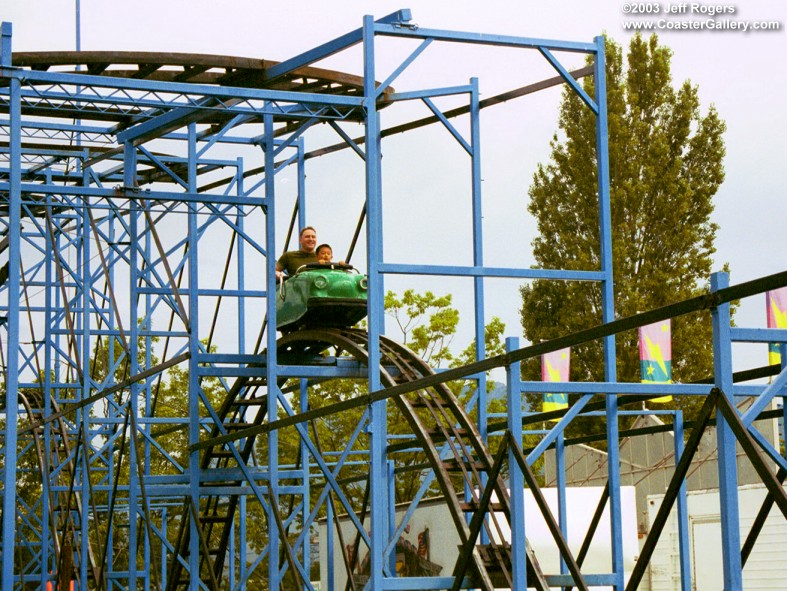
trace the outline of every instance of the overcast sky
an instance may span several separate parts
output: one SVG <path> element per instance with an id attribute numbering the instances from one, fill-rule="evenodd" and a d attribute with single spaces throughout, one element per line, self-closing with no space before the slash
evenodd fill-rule
<path id="1" fill-rule="evenodd" d="M 423 27 L 588 42 L 603 31 L 625 45 L 632 32 L 623 30 L 631 3 L 583 0 L 544 2 L 433 0 L 408 3 L 298 0 L 285 2 L 196 0 L 123 2 L 107 0 L 81 0 L 82 50 L 135 50 L 221 54 L 283 60 L 360 26 L 364 13 L 380 17 L 400 8 L 411 8 L 414 22 Z M 676 85 L 688 78 L 698 85 L 703 111 L 713 102 L 727 125 L 726 181 L 716 197 L 714 219 L 719 225 L 717 264 L 730 263 L 732 284 L 787 269 L 784 229 L 787 180 L 787 111 L 782 104 L 787 93 L 787 33 L 783 31 L 659 31 L 660 41 L 673 49 L 673 75 Z M 472 257 L 466 230 L 469 183 L 466 158 L 448 133 L 430 130 L 397 137 L 384 144 L 384 183 L 387 206 L 385 246 L 387 259 L 395 262 L 471 264 Z M 530 266 L 529 248 L 535 229 L 525 210 L 527 190 L 537 163 L 547 160 L 549 140 L 556 127 L 559 90 L 483 111 L 482 134 L 485 212 L 484 243 L 487 265 Z M 458 85 L 478 75 L 482 98 L 555 75 L 537 52 L 515 52 L 469 47 L 433 47 L 394 85 L 398 90 Z M 312 206 L 310 219 L 339 254 L 346 250 L 363 191 L 361 161 L 349 153 L 309 161 L 309 196 L 330 206 Z M 0 19 L 13 22 L 15 51 L 71 50 L 75 48 L 75 2 L 63 0 L 3 0 Z M 786 4 L 754 0 L 727 5 L 734 12 L 716 17 L 737 26 L 754 21 L 787 22 Z M 512 336 L 521 332 L 517 319 L 517 282 L 489 281 L 487 313 L 502 316 Z M 463 303 L 471 284 L 432 278 L 411 285 L 440 293 L 451 291 Z M 395 66 L 413 46 L 379 45 L 378 66 L 382 71 Z M 665 24 L 685 20 L 705 21 L 710 4 L 687 3 L 684 14 L 662 15 Z M 765 325 L 764 299 L 743 307 L 737 319 L 740 325 Z M 361 74 L 360 52 L 348 52 L 321 65 Z M 382 115 L 384 126 L 410 116 L 415 110 Z M 386 286 L 401 289 L 411 283 L 392 277 Z M 567 66 L 581 65 L 581 56 L 563 55 Z M 353 220 L 346 228 L 333 217 L 338 213 Z M 662 13 L 680 3 L 656 3 Z M 752 363 L 764 363 L 764 349 L 759 349 Z M 738 357 L 749 360 L 750 347 Z M 434 219 L 445 221 L 435 231 Z M 403 237 L 400 223 L 409 228 Z M 469 337 L 463 331 L 461 346 Z M 751 366 L 739 360 L 737 366 Z"/>

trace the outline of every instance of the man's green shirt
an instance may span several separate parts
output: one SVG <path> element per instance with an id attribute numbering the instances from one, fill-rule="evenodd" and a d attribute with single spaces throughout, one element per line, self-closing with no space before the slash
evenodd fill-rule
<path id="1" fill-rule="evenodd" d="M 279 267 L 286 271 L 289 276 L 293 276 L 301 266 L 311 263 L 318 263 L 316 252 L 307 252 L 300 250 L 296 251 L 290 251 L 286 252 L 278 259 L 277 263 Z"/>

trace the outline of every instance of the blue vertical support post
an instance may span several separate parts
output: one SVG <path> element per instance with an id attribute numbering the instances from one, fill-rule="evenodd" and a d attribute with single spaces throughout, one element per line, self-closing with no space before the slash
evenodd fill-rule
<path id="1" fill-rule="evenodd" d="M 512 561 L 512 591 L 526 591 L 527 587 L 526 569 L 525 558 L 526 554 L 524 477 L 519 468 L 513 451 L 509 449 L 508 455 L 509 471 L 509 482 L 511 529 L 511 557 L 523 557 Z M 522 446 L 522 410 L 520 362 L 510 364 L 506 369 L 507 385 L 507 428 L 511 438 L 511 444 Z M 509 336 L 506 340 L 506 351 L 510 352 L 519 348 L 519 338 Z"/>
<path id="2" fill-rule="evenodd" d="M 45 307 L 46 311 L 44 336 L 45 342 L 44 377 L 44 408 L 45 416 L 49 416 L 52 412 L 53 390 L 52 384 L 55 368 L 54 368 L 52 332 L 53 323 L 51 316 L 53 312 L 52 298 L 53 272 L 53 262 L 51 256 L 45 256 Z M 50 530 L 50 522 L 45 519 L 42 535 L 43 554 L 42 559 L 43 570 L 42 577 L 47 578 L 50 572 L 54 572 L 54 562 L 56 558 L 54 550 L 54 540 L 56 533 Z M 42 493 L 42 515 L 49 515 L 51 495 L 51 482 L 49 478 L 42 478 L 43 486 Z M 52 449 L 52 436 L 53 430 L 51 425 L 45 425 L 44 430 L 44 449 Z M 51 211 L 52 203 L 52 194 L 47 194 L 46 199 L 47 211 Z M 43 232 L 46 246 L 50 245 L 49 229 L 45 228 Z M 51 184 L 51 175 L 47 172 L 47 184 Z"/>
<path id="3" fill-rule="evenodd" d="M 681 591 L 691 591 L 691 573 L 689 535 L 688 530 L 688 514 L 686 481 L 684 480 L 679 488 L 677 500 L 678 522 L 679 552 Z M 675 414 L 674 425 L 675 463 L 676 467 L 684 451 L 684 432 L 682 411 L 678 410 Z"/>
<path id="4" fill-rule="evenodd" d="M 138 398 L 140 391 L 140 384 L 135 382 L 129 387 L 129 400 L 125 410 L 129 415 L 128 428 L 130 432 L 128 437 L 129 447 L 128 528 L 128 547 L 136 550 L 128 552 L 128 579 L 130 588 L 135 589 L 137 585 L 136 551 L 137 545 L 137 496 L 140 484 L 137 470 L 138 454 L 135 428 L 138 415 Z M 139 343 L 139 325 L 137 321 L 139 317 L 139 289 L 142 283 L 139 259 L 140 217 L 140 203 L 133 195 L 129 204 L 129 230 L 130 234 L 129 263 L 130 308 L 129 347 L 129 375 L 136 375 L 140 372 L 138 351 Z M 127 194 L 133 194 L 137 187 L 136 169 L 137 163 L 136 147 L 128 140 L 124 145 L 124 183 Z"/>
<path id="5" fill-rule="evenodd" d="M 247 499 L 246 495 L 240 495 L 239 531 L 241 543 L 239 550 L 239 567 L 240 591 L 247 591 L 247 580 L 248 576 L 247 569 L 247 546 L 246 542 L 247 538 Z"/>
<path id="6" fill-rule="evenodd" d="M 387 468 L 388 472 L 389 497 L 388 532 L 388 538 L 392 540 L 395 533 L 396 527 L 395 477 L 395 468 L 393 460 L 389 460 Z M 396 549 L 394 543 L 393 550 L 388 557 L 388 567 L 392 577 L 396 577 Z"/>
<path id="7" fill-rule="evenodd" d="M 236 571 L 235 572 L 236 556 L 236 538 L 235 534 L 236 524 L 236 518 L 235 517 L 230 525 L 228 556 L 227 565 L 228 563 L 228 577 L 229 589 L 234 589 L 236 585 L 235 577 Z"/>
<path id="8" fill-rule="evenodd" d="M 300 444 L 300 463 L 302 472 L 301 481 L 302 507 L 301 511 L 302 523 L 307 524 L 310 512 L 310 458 L 308 449 L 303 440 L 299 440 Z M 303 536 L 302 553 L 302 561 L 304 572 L 309 573 L 311 566 L 311 539 L 310 532 Z M 303 413 L 309 410 L 308 393 L 308 380 L 301 378 L 300 385 L 301 396 L 299 412 Z"/>
<path id="9" fill-rule="evenodd" d="M 325 520 L 326 526 L 326 564 L 321 566 L 321 572 L 327 572 L 327 591 L 335 591 L 335 573 L 334 569 L 335 535 L 333 531 L 334 518 L 333 503 L 329 502 L 326 505 L 326 516 Z"/>
<path id="10" fill-rule="evenodd" d="M 82 399 L 88 399 L 91 394 L 90 362 L 92 353 L 91 348 L 91 317 L 90 313 L 92 286 L 92 275 L 90 267 L 91 255 L 90 240 L 91 234 L 89 197 L 85 194 L 81 216 L 81 266 L 80 273 L 82 284 L 81 312 L 82 328 Z M 81 581 L 88 581 L 89 525 L 88 512 L 91 505 L 85 501 L 90 498 L 90 462 L 89 452 L 92 448 L 91 417 L 93 404 L 89 404 L 80 410 L 85 443 L 82 456 L 81 495 L 82 502 L 80 506 L 80 557 L 79 572 Z M 82 170 L 81 161 L 78 160 L 79 169 L 82 173 L 82 185 L 87 186 L 88 177 L 86 172 Z"/>
<path id="11" fill-rule="evenodd" d="M 161 509 L 161 564 L 159 564 L 160 571 L 159 572 L 159 581 L 161 581 L 160 589 L 167 589 L 167 544 L 163 541 L 167 539 L 167 507 L 165 504 Z"/>
<path id="12" fill-rule="evenodd" d="M 118 256 L 114 249 L 108 249 L 108 257 L 109 275 L 108 280 L 111 285 L 115 285 L 115 262 Z M 113 245 L 116 241 L 115 212 L 110 211 L 107 217 L 108 233 L 108 242 Z M 115 340 L 117 336 L 107 337 L 107 367 L 112 367 L 115 360 Z M 110 577 L 114 570 L 114 559 L 111 552 L 106 554 L 105 561 L 105 576 Z M 114 537 L 114 528 L 110 519 L 107 529 L 107 539 L 108 547 L 113 547 Z M 112 483 L 117 469 L 114 463 L 110 459 L 107 472 L 107 481 Z M 115 405 L 107 405 L 109 417 L 121 424 L 119 415 Z M 113 333 L 119 326 L 114 315 L 110 315 L 109 325 Z M 107 507 L 111 502 L 113 497 L 111 493 L 107 495 Z"/>
<path id="13" fill-rule="evenodd" d="M 236 224 L 238 228 L 238 234 L 236 240 L 237 261 L 236 261 L 238 288 L 239 293 L 244 293 L 246 288 L 245 271 L 245 258 L 246 254 L 244 234 L 245 230 L 244 225 L 246 214 L 246 206 L 238 205 L 236 211 Z M 240 544 L 238 550 L 238 574 L 241 591 L 245 591 L 246 579 L 246 522 L 245 518 L 246 500 L 245 495 L 240 495 L 239 505 L 240 509 L 239 523 L 238 527 Z M 238 353 L 242 355 L 246 353 L 246 298 L 241 296 L 237 298 L 238 330 Z M 236 192 L 239 197 L 244 197 L 244 175 L 243 158 L 239 156 L 236 160 Z M 242 420 L 246 421 L 245 416 L 246 410 Z M 234 570 L 234 565 L 231 564 L 230 568 Z"/>
<path id="14" fill-rule="evenodd" d="M 787 445 L 784 444 L 787 442 L 787 404 L 785 404 L 785 400 L 787 400 L 787 396 L 783 395 L 781 398 L 782 408 L 782 424 L 780 445 L 779 449 L 785 449 L 784 456 L 787 457 Z M 787 343 L 782 343 L 779 348 L 780 353 L 781 369 L 784 370 L 787 366 Z"/>
<path id="15" fill-rule="evenodd" d="M 595 100 L 598 110 L 596 121 L 596 137 L 597 171 L 600 226 L 600 254 L 601 268 L 604 278 L 601 283 L 602 291 L 602 317 L 604 324 L 615 320 L 614 302 L 609 158 L 608 151 L 608 125 L 606 95 L 605 43 L 604 36 L 599 36 L 594 39 L 596 46 L 596 54 L 594 62 Z M 608 448 L 608 470 L 610 497 L 611 541 L 612 569 L 616 590 L 622 590 L 624 586 L 620 487 L 619 436 L 617 398 L 613 395 L 606 395 L 607 438 Z M 615 336 L 604 337 L 605 382 L 616 382 L 616 367 Z"/>
<path id="16" fill-rule="evenodd" d="M 369 345 L 368 386 L 371 392 L 381 389 L 380 370 L 380 337 L 384 330 L 382 280 L 380 268 L 382 261 L 382 207 L 380 157 L 380 123 L 376 105 L 375 72 L 374 22 L 371 16 L 365 16 L 363 24 L 364 88 L 364 105 L 366 116 L 366 144 L 367 148 L 366 169 L 367 239 L 369 289 L 368 294 L 368 341 Z M 378 591 L 383 588 L 384 554 L 388 529 L 388 494 L 386 453 L 387 431 L 386 400 L 371 402 L 370 436 L 370 497 L 371 501 L 370 522 L 371 533 L 369 590 Z"/>
<path id="17" fill-rule="evenodd" d="M 51 357 L 50 324 L 47 312 L 44 321 L 44 371 L 42 387 L 44 416 L 49 416 L 52 411 L 52 390 L 51 371 L 52 361 Z M 41 571 L 40 586 L 44 589 L 50 573 L 53 569 L 50 563 L 54 555 L 53 547 L 49 547 L 53 538 L 48 520 L 44 520 L 42 524 L 41 539 Z M 42 477 L 41 515 L 50 515 L 51 483 L 49 478 Z M 51 257 L 46 257 L 44 262 L 45 310 L 51 310 L 51 293 L 49 287 L 51 283 Z M 43 436 L 43 449 L 47 450 L 51 449 L 52 429 L 50 425 L 46 425 L 42 430 Z M 47 229 L 43 231 L 44 244 L 48 243 Z M 46 207 L 50 207 L 51 195 L 46 196 Z"/>
<path id="18" fill-rule="evenodd" d="M 21 86 L 18 78 L 12 76 L 9 80 L 10 150 L 9 232 L 8 323 L 8 358 L 6 363 L 5 440 L 5 462 L 3 476 L 2 557 L 2 589 L 12 589 L 14 578 L 14 552 L 16 537 L 17 423 L 18 419 L 19 341 L 21 256 Z M 0 34 L 0 66 L 11 66 L 11 43 L 12 27 L 10 23 L 2 23 Z"/>
<path id="19" fill-rule="evenodd" d="M 143 328 L 145 333 L 144 341 L 145 345 L 145 362 L 144 369 L 149 369 L 154 365 L 153 360 L 152 316 L 153 312 L 152 297 L 151 293 L 145 293 L 145 307 Z M 145 434 L 142 439 L 142 467 L 143 479 L 150 478 L 151 455 L 152 449 L 150 437 L 150 423 L 146 422 L 137 428 L 141 431 L 144 430 Z M 152 387 L 152 380 L 145 380 L 144 387 L 144 409 L 136 416 L 152 417 L 153 398 Z M 143 528 L 143 564 L 147 565 L 151 564 L 151 545 L 152 541 L 147 534 L 151 529 Z M 156 229 L 150 226 L 145 233 L 145 257 L 147 261 L 152 261 L 153 233 Z M 140 498 L 143 515 L 151 515 L 151 498 L 142 496 L 142 488 L 140 488 Z M 149 591 L 152 576 L 150 569 L 144 569 L 145 591 Z M 152 204 L 148 201 L 144 201 L 145 211 L 150 211 Z M 144 487 L 144 481 L 139 484 Z M 144 219 L 148 221 L 148 215 Z M 154 223 L 151 217 L 151 225 Z M 172 285 L 171 290 L 176 288 Z"/>
<path id="20" fill-rule="evenodd" d="M 568 529 L 566 481 L 565 462 L 565 444 L 563 431 L 561 431 L 558 436 L 555 443 L 556 481 L 557 488 L 558 516 L 559 526 L 564 539 L 568 540 Z M 568 569 L 565 560 L 561 554 L 560 561 L 560 570 L 561 574 L 568 574 Z"/>
<path id="21" fill-rule="evenodd" d="M 165 538 L 161 542 L 160 572 L 159 577 L 161 589 L 166 589 L 167 585 L 167 544 L 165 543 L 167 530 L 167 507 L 163 506 L 161 509 L 161 530 Z"/>
<path id="22" fill-rule="evenodd" d="M 481 181 L 481 163 L 478 78 L 470 78 L 471 91 L 470 96 L 471 149 L 472 217 L 473 256 L 474 266 L 483 267 L 483 215 Z M 473 278 L 474 284 L 474 321 L 476 360 L 482 360 L 486 357 L 485 342 L 484 278 L 477 276 Z M 483 441 L 488 441 L 487 418 L 486 373 L 481 373 L 476 381 L 477 425 Z M 489 542 L 488 533 L 484 527 L 480 534 L 480 541 L 483 545 Z M 465 490 L 466 501 L 471 499 L 472 493 L 466 485 Z M 481 484 L 486 484 L 486 474 L 481 474 Z"/>
<path id="23" fill-rule="evenodd" d="M 473 254 L 474 266 L 483 267 L 483 221 L 481 175 L 481 159 L 478 78 L 471 78 L 470 111 L 471 135 L 471 164 L 472 198 Z M 475 336 L 476 360 L 481 360 L 486 357 L 485 344 L 485 320 L 484 277 L 474 276 Z M 486 376 L 483 372 L 478 378 L 478 428 L 483 440 L 487 442 L 487 413 Z"/>
<path id="24" fill-rule="evenodd" d="M 188 396 L 189 422 L 189 442 L 190 450 L 199 440 L 200 427 L 199 398 L 200 385 L 198 372 L 199 338 L 198 274 L 199 270 L 198 227 L 198 203 L 188 203 L 187 240 L 188 246 L 187 265 L 189 278 L 188 285 L 188 331 L 189 371 Z M 198 524 L 195 517 L 199 510 L 201 468 L 198 449 L 189 453 L 189 496 L 191 505 L 189 549 L 190 591 L 199 591 L 200 574 L 199 563 L 200 548 Z M 195 123 L 189 123 L 187 130 L 188 151 L 187 174 L 188 192 L 197 193 L 197 148 Z"/>
<path id="25" fill-rule="evenodd" d="M 306 199 L 305 176 L 305 169 L 304 146 L 303 138 L 299 138 L 296 145 L 297 147 L 297 200 L 298 210 L 299 230 L 303 229 L 306 225 Z"/>
<path id="26" fill-rule="evenodd" d="M 267 353 L 266 378 L 268 391 L 267 414 L 269 422 L 277 418 L 279 388 L 277 384 L 278 364 L 276 349 L 276 315 L 275 298 L 270 295 L 276 293 L 275 278 L 276 247 L 275 242 L 275 149 L 273 116 L 267 112 L 264 116 L 264 161 L 265 173 L 264 182 L 267 207 L 265 214 L 266 231 L 267 311 L 268 325 L 266 337 Z M 269 589 L 279 589 L 280 585 L 279 565 L 278 565 L 280 542 L 275 513 L 278 503 L 278 430 L 269 432 L 268 441 L 268 466 L 269 480 L 268 484 L 269 502 L 267 509 L 268 531 L 269 540 L 268 545 Z"/>
<path id="27" fill-rule="evenodd" d="M 245 240 L 243 239 L 245 214 L 245 210 L 246 206 L 238 205 L 236 211 L 236 217 L 235 222 L 238 228 L 238 233 L 236 247 L 237 256 L 236 265 L 238 277 L 238 289 L 239 293 L 244 293 L 246 287 L 245 278 Z M 237 298 L 238 330 L 238 354 L 245 354 L 246 346 L 245 342 L 246 336 L 245 324 L 246 324 L 246 298 L 242 296 Z M 243 169 L 243 158 L 239 156 L 236 160 L 236 192 L 239 197 L 244 197 Z"/>
<path id="28" fill-rule="evenodd" d="M 724 591 L 740 591 L 742 587 L 742 568 L 737 483 L 736 438 L 720 411 L 716 412 L 720 507 L 724 585 Z M 712 309 L 715 385 L 731 403 L 733 402 L 732 353 L 730 329 L 731 325 L 730 306 L 726 302 Z M 711 275 L 711 293 L 729 286 L 729 273 L 719 272 Z"/>

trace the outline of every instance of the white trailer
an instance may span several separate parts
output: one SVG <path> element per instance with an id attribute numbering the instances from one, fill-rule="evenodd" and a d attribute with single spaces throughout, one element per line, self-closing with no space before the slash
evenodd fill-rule
<path id="1" fill-rule="evenodd" d="M 688 506 L 688 526 L 692 584 L 691 591 L 722 591 L 723 581 L 719 495 L 718 490 L 690 491 L 687 496 Z M 784 549 L 787 545 L 787 523 L 778 508 L 773 507 L 743 570 L 743 582 L 745 591 L 784 591 L 787 587 L 787 563 L 784 559 Z M 677 512 L 674 508 L 651 560 L 648 591 L 680 591 L 679 546 Z M 767 493 L 764 485 L 748 485 L 739 487 L 739 505 L 741 544 L 746 537 Z M 652 524 L 664 495 L 649 495 L 648 500 L 648 520 Z"/>

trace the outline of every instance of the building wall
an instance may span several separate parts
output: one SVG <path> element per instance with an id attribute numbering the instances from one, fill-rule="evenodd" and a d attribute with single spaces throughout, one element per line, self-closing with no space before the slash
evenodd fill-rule
<path id="1" fill-rule="evenodd" d="M 687 496 L 689 519 L 688 527 L 693 591 L 717 591 L 723 588 L 723 576 L 721 550 L 720 508 L 718 490 L 689 492 Z M 778 508 L 773 507 L 743 570 L 744 589 L 748 591 L 783 591 L 787 586 L 787 563 L 784 559 L 784 549 L 787 544 L 787 523 Z M 673 510 L 653 556 L 649 576 L 649 591 L 672 591 L 680 588 L 679 555 L 677 511 Z M 739 488 L 739 503 L 741 538 L 742 544 L 747 535 L 767 493 L 764 485 L 750 485 Z M 653 521 L 664 495 L 653 495 L 648 498 L 648 521 Z"/>
<path id="2" fill-rule="evenodd" d="M 624 438 L 620 444 L 621 485 L 636 487 L 638 533 L 643 539 L 648 531 L 648 496 L 664 494 L 674 471 L 675 461 L 673 432 L 667 432 Z M 605 486 L 607 479 L 607 453 L 584 445 L 566 446 L 564 457 L 567 486 Z M 716 436 L 716 428 L 708 427 L 704 434 L 687 476 L 687 490 L 705 490 L 718 488 L 718 478 Z M 739 445 L 737 451 L 738 479 L 739 485 L 757 484 L 762 481 Z M 553 450 L 548 450 L 545 455 L 544 476 L 546 486 L 556 486 L 555 454 Z M 776 420 L 758 421 L 757 426 L 766 439 L 772 443 L 778 440 L 777 424 Z M 664 425 L 655 415 L 644 415 L 638 418 L 633 428 Z"/>

